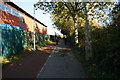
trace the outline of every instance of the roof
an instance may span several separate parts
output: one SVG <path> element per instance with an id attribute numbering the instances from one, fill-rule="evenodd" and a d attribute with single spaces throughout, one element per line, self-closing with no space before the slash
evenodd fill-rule
<path id="1" fill-rule="evenodd" d="M 18 10 L 19 11 L 23 13 L 33 19 L 36 19 L 34 20 L 46 27 L 48 27 L 41 22 L 32 16 L 27 12 L 18 6 L 14 3 L 10 1 L 11 2 L 4 2 Z"/>

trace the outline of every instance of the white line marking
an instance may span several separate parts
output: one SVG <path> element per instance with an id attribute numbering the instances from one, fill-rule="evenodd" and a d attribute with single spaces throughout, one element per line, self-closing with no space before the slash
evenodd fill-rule
<path id="1" fill-rule="evenodd" d="M 55 48 L 54 47 L 54 49 L 51 54 L 50 56 L 49 54 L 49 56 L 45 63 L 37 75 L 37 78 L 39 78 L 40 74 L 45 66 L 46 66 L 46 64 L 51 56 L 55 51 L 55 49 L 56 49 L 57 49 L 57 45 L 56 48 Z"/>

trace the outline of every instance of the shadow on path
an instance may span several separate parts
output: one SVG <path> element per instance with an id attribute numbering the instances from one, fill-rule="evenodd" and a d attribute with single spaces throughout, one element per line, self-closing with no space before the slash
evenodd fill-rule
<path id="1" fill-rule="evenodd" d="M 53 50 L 52 54 L 51 54 L 41 70 L 37 76 L 37 78 L 86 78 L 86 77 L 81 65 L 73 55 L 72 51 L 64 45 L 64 41 L 62 39 L 59 41 L 59 45 L 57 45 L 57 47 Z"/>
<path id="2" fill-rule="evenodd" d="M 39 72 L 41 68 L 42 68 L 48 57 L 51 53 L 52 51 L 55 47 L 55 43 L 52 43 L 42 48 L 41 49 L 41 50 L 32 51 L 29 53 L 30 54 L 17 61 L 7 66 L 2 69 L 2 77 L 5 78 L 36 78 L 36 76 Z"/>

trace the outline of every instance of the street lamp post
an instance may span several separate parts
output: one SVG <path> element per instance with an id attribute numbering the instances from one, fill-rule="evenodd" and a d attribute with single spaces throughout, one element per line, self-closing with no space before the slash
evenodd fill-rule
<path id="1" fill-rule="evenodd" d="M 39 2 L 35 3 L 34 5 L 33 3 L 34 9 L 34 50 L 36 50 L 36 46 L 35 45 L 36 41 L 35 34 L 35 30 L 36 26 L 35 21 L 35 10 L 37 10 L 37 8 L 35 8 L 41 4 L 39 3 L 41 1 L 39 0 Z"/>
<path id="2" fill-rule="evenodd" d="M 34 8 L 34 27 L 33 25 L 34 29 L 34 50 L 36 50 L 35 43 L 35 26 L 36 28 L 35 19 L 35 5 Z"/>

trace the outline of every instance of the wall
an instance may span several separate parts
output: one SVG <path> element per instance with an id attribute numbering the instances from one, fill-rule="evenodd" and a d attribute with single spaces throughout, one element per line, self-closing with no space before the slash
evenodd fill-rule
<path id="1" fill-rule="evenodd" d="M 23 49 L 27 46 L 29 45 L 33 45 L 33 37 L 34 27 L 34 23 L 33 18 L 30 17 L 24 13 L 23 13 L 15 8 L 11 6 L 6 3 L 1 3 L 1 0 L 0 1 L 0 28 L 2 28 L 2 33 L 1 31 L 2 37 L 2 56 L 11 56 L 15 54 L 19 51 Z M 41 41 L 45 40 L 45 36 L 47 31 L 45 26 L 44 26 L 38 22 L 36 20 L 36 29 L 35 27 L 36 35 L 36 43 L 40 41 Z"/>

